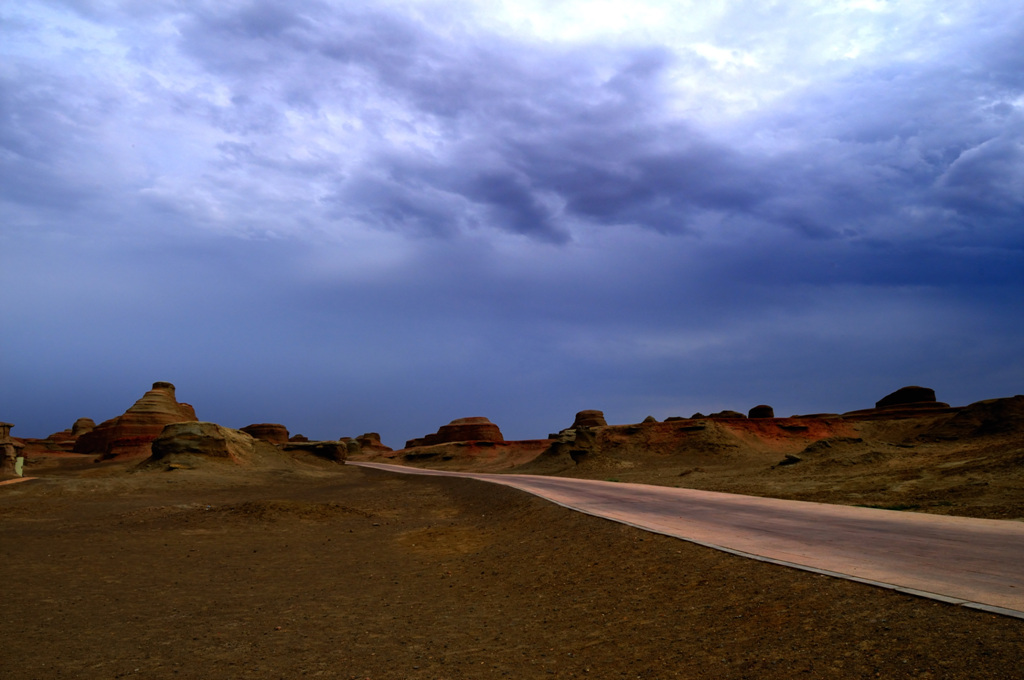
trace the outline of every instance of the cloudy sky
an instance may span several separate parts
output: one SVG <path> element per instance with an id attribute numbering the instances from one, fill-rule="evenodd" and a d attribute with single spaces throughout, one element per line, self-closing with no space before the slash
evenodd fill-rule
<path id="1" fill-rule="evenodd" d="M 317 439 L 377 432 L 396 447 L 457 417 L 487 415 L 511 438 L 535 438 L 570 425 L 575 411 L 597 407 L 614 423 L 771 403 L 779 415 L 864 408 L 899 386 L 921 383 L 955 404 L 1024 392 L 1024 11 L 1020 0 L 733 0 L 369 0 L 209 1 L 7 0 L 0 9 L 0 419 L 16 423 L 15 435 L 43 437 L 85 415 L 99 421 L 121 413 L 156 380 L 172 381 L 201 418 L 233 427 L 273 421 Z"/>

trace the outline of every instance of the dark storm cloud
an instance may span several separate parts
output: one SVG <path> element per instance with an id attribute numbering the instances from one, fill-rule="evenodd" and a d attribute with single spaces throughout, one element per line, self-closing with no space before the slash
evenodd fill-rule
<path id="1" fill-rule="evenodd" d="M 811 238 L 887 237 L 888 232 L 912 231 L 918 219 L 930 234 L 967 230 L 991 237 L 995 225 L 1019 221 L 1020 205 L 1013 190 L 1019 178 L 1020 107 L 1010 104 L 1020 83 L 1013 68 L 1019 29 L 1002 31 L 958 70 L 954 50 L 936 62 L 889 64 L 836 81 L 791 100 L 790 112 L 769 110 L 746 124 L 804 133 L 785 152 L 749 145 L 737 132 L 712 138 L 664 115 L 665 71 L 681 59 L 659 48 L 537 47 L 526 51 L 509 39 L 466 32 L 440 33 L 423 20 L 378 9 L 340 10 L 316 3 L 288 7 L 260 3 L 201 12 L 183 21 L 183 47 L 208 68 L 224 71 L 238 79 L 234 103 L 242 120 L 255 124 L 267 118 L 246 88 L 267 74 L 300 76 L 289 84 L 295 96 L 313 108 L 330 105 L 336 90 L 364 101 L 371 94 L 399 104 L 404 114 L 435 127 L 434 151 L 425 159 L 382 136 L 359 173 L 338 179 L 333 210 L 369 222 L 375 214 L 386 228 L 449 236 L 482 223 L 544 241 L 565 243 L 571 233 L 567 225 L 627 224 L 669 233 L 693 233 L 723 220 L 740 220 L 765 228 L 792 229 Z"/>

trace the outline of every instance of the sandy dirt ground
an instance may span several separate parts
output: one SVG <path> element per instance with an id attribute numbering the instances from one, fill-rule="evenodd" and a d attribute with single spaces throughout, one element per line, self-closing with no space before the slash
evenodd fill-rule
<path id="1" fill-rule="evenodd" d="M 1024 678 L 1024 622 L 744 559 L 566 510 L 514 490 L 468 480 L 413 478 L 341 466 L 284 465 L 270 470 L 240 470 L 218 465 L 128 474 L 124 468 L 65 465 L 41 470 L 39 480 L 0 487 L 0 555 L 4 566 L 0 677 L 13 679 L 142 677 L 149 678 Z"/>

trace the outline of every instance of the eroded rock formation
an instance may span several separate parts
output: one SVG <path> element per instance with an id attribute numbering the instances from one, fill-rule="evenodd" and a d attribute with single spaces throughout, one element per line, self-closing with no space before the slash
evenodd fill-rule
<path id="1" fill-rule="evenodd" d="M 908 386 L 899 389 L 878 401 L 873 409 L 866 409 L 844 413 L 843 418 L 864 419 L 895 419 L 921 416 L 927 414 L 937 415 L 946 412 L 954 412 L 958 409 L 951 409 L 949 404 L 936 401 L 934 389 L 916 386 Z"/>
<path id="2" fill-rule="evenodd" d="M 453 420 L 449 424 L 439 428 L 438 432 L 425 437 L 408 441 L 405 448 L 412 448 L 447 443 L 467 441 L 482 441 L 503 442 L 504 440 L 499 428 L 485 417 L 469 417 Z"/>
<path id="3" fill-rule="evenodd" d="M 725 410 L 711 414 L 706 418 L 721 419 L 746 419 L 745 415 L 739 412 L 731 410 Z"/>
<path id="4" fill-rule="evenodd" d="M 289 433 L 287 429 L 284 425 L 271 423 L 258 423 L 249 425 L 239 429 L 257 439 L 277 444 L 286 444 L 289 440 Z"/>
<path id="5" fill-rule="evenodd" d="M 150 445 L 161 433 L 166 424 L 197 421 L 194 409 L 188 404 L 176 401 L 174 384 L 166 382 L 156 382 L 151 389 L 122 415 L 106 421 L 78 437 L 73 448 L 73 452 L 98 455 L 103 459 L 145 457 L 150 454 Z"/>
<path id="6" fill-rule="evenodd" d="M 388 452 L 394 450 L 381 443 L 380 434 L 375 432 L 369 432 L 355 438 L 355 442 L 358 446 L 360 451 L 364 450 L 377 453 Z"/>
<path id="7" fill-rule="evenodd" d="M 876 402 L 875 408 L 884 408 L 896 406 L 904 406 L 910 404 L 936 403 L 936 398 L 935 391 L 930 388 L 915 386 L 907 386 L 899 389 Z"/>
<path id="8" fill-rule="evenodd" d="M 774 418 L 775 416 L 773 407 L 769 405 L 759 405 L 750 409 L 748 413 L 748 418 L 754 419 L 769 418 Z"/>
<path id="9" fill-rule="evenodd" d="M 603 411 L 597 410 L 584 410 L 577 413 L 570 429 L 607 426 Z"/>
<path id="10" fill-rule="evenodd" d="M 71 429 L 71 436 L 77 439 L 77 438 L 94 430 L 96 425 L 93 419 L 83 417 L 76 420 Z"/>
<path id="11" fill-rule="evenodd" d="M 24 444 L 10 436 L 10 429 L 15 425 L 8 423 L 0 422 L 0 478 L 17 476 L 21 477 L 22 473 L 19 461 L 22 457 L 22 452 Z"/>
<path id="12" fill-rule="evenodd" d="M 256 439 L 244 432 L 223 427 L 214 423 L 193 421 L 174 423 L 164 426 L 159 436 L 152 441 L 151 448 L 152 454 L 150 460 L 159 461 L 172 456 L 183 456 L 187 455 L 226 459 L 238 462 L 249 461 L 255 455 Z"/>

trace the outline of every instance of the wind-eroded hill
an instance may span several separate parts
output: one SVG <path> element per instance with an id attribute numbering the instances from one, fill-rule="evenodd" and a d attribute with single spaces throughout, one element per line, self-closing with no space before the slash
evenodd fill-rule
<path id="1" fill-rule="evenodd" d="M 852 414 L 781 418 L 705 417 L 623 425 L 603 425 L 566 430 L 551 439 L 522 442 L 454 442 L 359 457 L 441 469 L 542 474 L 646 483 L 804 500 L 863 505 L 992 518 L 1024 518 L 1024 396 L 980 402 L 963 408 L 873 409 Z"/>

